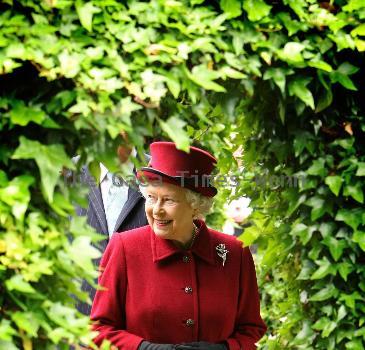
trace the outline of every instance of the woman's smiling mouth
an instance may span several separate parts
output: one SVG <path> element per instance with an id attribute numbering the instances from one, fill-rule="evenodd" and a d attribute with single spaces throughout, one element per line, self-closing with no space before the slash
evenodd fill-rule
<path id="1" fill-rule="evenodd" d="M 157 226 L 162 227 L 163 227 L 171 223 L 173 221 L 171 220 L 162 220 L 154 219 L 155 222 Z"/>

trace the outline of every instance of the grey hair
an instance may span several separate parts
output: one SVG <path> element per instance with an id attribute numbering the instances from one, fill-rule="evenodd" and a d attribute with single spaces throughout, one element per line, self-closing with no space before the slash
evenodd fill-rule
<path id="1" fill-rule="evenodd" d="M 204 196 L 199 193 L 198 193 L 186 188 L 184 188 L 184 190 L 187 202 L 189 203 L 192 209 L 196 209 L 197 213 L 194 217 L 194 219 L 199 219 L 203 218 L 206 214 L 208 214 L 212 207 L 213 203 L 213 198 Z M 140 185 L 139 188 L 140 192 L 145 199 L 146 197 L 146 186 Z"/>
<path id="2" fill-rule="evenodd" d="M 184 189 L 186 190 L 185 194 L 188 202 L 190 204 L 192 208 L 197 210 L 197 213 L 194 218 L 195 219 L 203 218 L 203 216 L 209 213 L 213 204 L 213 198 L 204 196 L 189 189 Z"/>

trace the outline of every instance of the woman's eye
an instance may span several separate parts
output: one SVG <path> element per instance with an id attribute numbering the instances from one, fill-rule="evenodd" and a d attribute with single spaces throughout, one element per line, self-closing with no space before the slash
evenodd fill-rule
<path id="1" fill-rule="evenodd" d="M 151 195 L 147 195 L 147 199 L 146 197 L 147 202 L 152 203 L 155 201 L 155 197 Z"/>
<path id="2" fill-rule="evenodd" d="M 164 201 L 168 204 L 173 204 L 175 201 L 172 199 L 169 198 Z"/>

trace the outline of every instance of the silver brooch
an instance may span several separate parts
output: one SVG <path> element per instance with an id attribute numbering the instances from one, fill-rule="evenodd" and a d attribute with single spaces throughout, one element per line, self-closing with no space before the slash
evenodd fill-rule
<path id="1" fill-rule="evenodd" d="M 222 258 L 222 264 L 224 267 L 226 260 L 228 251 L 225 246 L 226 245 L 221 243 L 216 246 L 217 255 L 221 258 Z"/>

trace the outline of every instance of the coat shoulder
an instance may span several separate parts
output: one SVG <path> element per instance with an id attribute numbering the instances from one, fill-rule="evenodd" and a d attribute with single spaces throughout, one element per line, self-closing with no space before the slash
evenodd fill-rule
<path id="1" fill-rule="evenodd" d="M 122 242 L 125 247 L 127 248 L 132 245 L 133 246 L 140 244 L 141 242 L 145 242 L 146 240 L 150 235 L 150 225 L 146 225 L 141 227 L 121 232 L 114 233 L 114 235 L 118 237 L 118 240 Z"/>
<path id="2" fill-rule="evenodd" d="M 150 226 L 146 225 L 141 227 L 113 234 L 112 240 L 116 239 L 117 240 L 116 244 L 120 246 L 126 259 L 127 265 L 133 266 L 136 268 L 147 261 L 149 256 L 151 255 L 151 249 Z M 129 265 L 127 262 L 131 262 Z"/>

